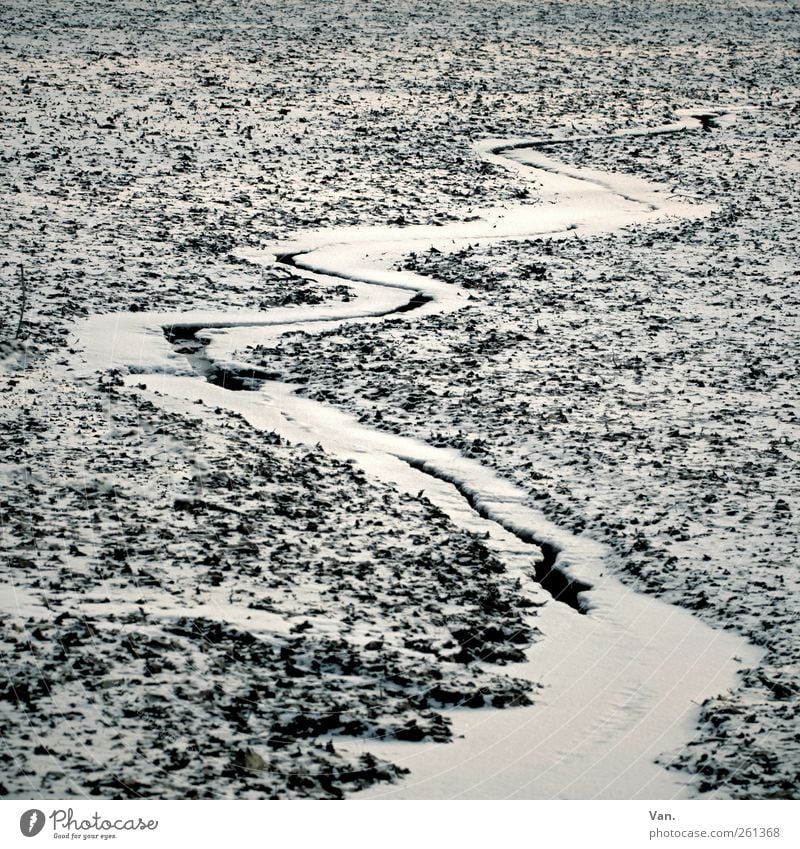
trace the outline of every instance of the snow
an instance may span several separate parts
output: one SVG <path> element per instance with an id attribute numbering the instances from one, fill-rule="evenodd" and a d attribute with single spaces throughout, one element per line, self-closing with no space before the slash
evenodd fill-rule
<path id="1" fill-rule="evenodd" d="M 320 233 L 244 255 L 251 261 L 266 262 L 291 253 L 299 270 L 314 272 L 317 284 L 334 275 L 360 284 L 353 304 L 244 314 L 138 315 L 125 325 L 131 336 L 120 334 L 120 317 L 90 319 L 84 331 L 87 369 L 115 366 L 135 372 L 127 381 L 132 386 L 146 378 L 148 390 L 235 411 L 256 427 L 357 462 L 368 472 L 410 494 L 422 490 L 457 523 L 462 522 L 463 508 L 452 511 L 448 481 L 469 493 L 484 514 L 509 532 L 554 545 L 559 551 L 557 564 L 566 574 L 590 584 L 588 617 L 557 610 L 551 602 L 536 623 L 545 639 L 527 651 L 527 663 L 509 668 L 511 674 L 548 687 L 543 706 L 494 713 L 476 722 L 457 713 L 455 727 L 465 741 L 408 755 L 408 744 L 367 746 L 368 750 L 413 769 L 411 779 L 390 794 L 445 797 L 532 798 L 670 798 L 689 794 L 688 786 L 656 764 L 657 755 L 681 744 L 690 735 L 701 701 L 731 687 L 743 663 L 756 664 L 760 654 L 742 639 L 713 631 L 688 614 L 632 592 L 608 574 L 603 547 L 565 531 L 525 504 L 527 493 L 452 450 L 364 427 L 350 416 L 305 398 L 297 398 L 286 384 L 268 381 L 260 391 L 235 393 L 182 376 L 160 328 L 178 325 L 201 328 L 210 360 L 235 369 L 234 353 L 246 345 L 268 345 L 289 329 L 309 332 L 363 316 L 378 318 L 398 304 L 396 290 L 421 291 L 433 299 L 413 316 L 455 311 L 465 304 L 465 291 L 430 278 L 376 267 L 376 258 L 388 265 L 419 242 L 445 251 L 465 242 L 576 231 L 595 233 L 667 215 L 707 216 L 714 208 L 666 198 L 666 189 L 633 178 L 559 166 L 558 161 L 522 150 L 539 142 L 495 141 L 477 146 L 485 155 L 501 161 L 498 151 L 514 146 L 514 158 L 542 183 L 542 206 L 490 210 L 476 223 L 437 227 L 354 229 Z M 687 117 L 681 123 L 656 129 L 656 133 L 679 132 L 698 123 Z M 407 467 L 408 460 L 422 464 L 428 475 Z"/>
<path id="2" fill-rule="evenodd" d="M 616 797 L 791 794 L 797 783 L 796 490 L 796 299 L 793 294 L 796 86 L 791 73 L 796 20 L 772 1 L 636 10 L 598 2 L 492 7 L 298 3 L 291 17 L 269 1 L 242 7 L 174 5 L 151 20 L 149 9 L 34 2 L 16 10 L 2 66 L 7 257 L 0 278 L 8 314 L 2 328 L 3 552 L 11 566 L 1 594 L 5 673 L 0 694 L 1 795 L 309 796 Z M 552 544 L 558 570 L 591 586 L 579 595 L 583 613 L 553 599 L 535 579 Z M 21 340 L 13 337 L 20 301 L 16 263 L 30 281 Z M 221 388 L 238 375 L 255 375 L 249 392 Z"/>

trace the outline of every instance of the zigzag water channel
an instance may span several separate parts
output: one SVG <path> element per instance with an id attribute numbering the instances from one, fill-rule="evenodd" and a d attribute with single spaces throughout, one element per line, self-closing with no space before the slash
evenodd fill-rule
<path id="1" fill-rule="evenodd" d="M 693 795 L 690 783 L 656 764 L 658 754 L 687 743 L 702 700 L 734 685 L 737 668 L 757 661 L 757 651 L 739 638 L 710 628 L 685 611 L 638 593 L 609 574 L 606 549 L 598 543 L 560 528 L 529 504 L 528 494 L 483 465 L 452 450 L 365 426 L 344 412 L 298 395 L 278 374 L 238 361 L 237 352 L 254 345 L 267 345 L 289 330 L 314 333 L 347 323 L 377 324 L 401 312 L 410 318 L 456 311 L 467 303 L 466 292 L 440 281 L 392 269 L 405 253 L 435 246 L 441 250 L 500 239 L 565 238 L 576 230 L 587 236 L 671 217 L 702 217 L 714 211 L 708 204 L 686 204 L 668 188 L 629 176 L 567 166 L 543 152 L 578 139 L 567 134 L 539 139 L 490 140 L 476 145 L 479 155 L 536 182 L 541 203 L 483 209 L 469 221 L 440 226 L 338 228 L 305 233 L 296 240 L 241 253 L 252 262 L 289 264 L 298 273 L 325 285 L 347 281 L 354 295 L 348 303 L 274 309 L 259 313 L 116 314 L 89 318 L 80 330 L 84 367 L 123 367 L 130 385 L 145 383 L 155 398 L 195 399 L 240 413 L 256 428 L 274 431 L 292 442 L 319 445 L 336 456 L 353 460 L 374 476 L 414 495 L 421 490 L 460 527 L 483 534 L 539 605 L 533 622 L 543 637 L 526 651 L 526 662 L 505 667 L 506 672 L 544 685 L 531 708 L 450 711 L 457 740 L 448 744 L 337 741 L 337 745 L 372 751 L 411 769 L 409 777 L 398 785 L 372 788 L 361 796 L 388 798 L 673 798 Z M 714 116 L 685 113 L 676 124 L 609 135 L 681 133 L 708 127 Z"/>

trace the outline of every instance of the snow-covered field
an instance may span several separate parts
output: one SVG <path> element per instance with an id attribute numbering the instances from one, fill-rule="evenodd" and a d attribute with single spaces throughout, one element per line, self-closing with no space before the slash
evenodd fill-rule
<path id="1" fill-rule="evenodd" d="M 2 633 L 0 791 L 13 796 L 318 797 L 353 795 L 533 797 L 794 797 L 798 784 L 797 329 L 797 157 L 796 16 L 782 3 L 657 4 L 644 10 L 603 3 L 401 4 L 180 4 L 4 4 L 3 85 L 3 388 Z"/>

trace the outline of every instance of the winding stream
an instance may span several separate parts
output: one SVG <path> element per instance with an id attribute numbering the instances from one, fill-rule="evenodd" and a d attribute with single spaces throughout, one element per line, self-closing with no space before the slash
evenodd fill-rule
<path id="1" fill-rule="evenodd" d="M 131 385 L 144 383 L 160 404 L 171 398 L 193 400 L 239 412 L 256 428 L 274 431 L 290 441 L 321 446 L 338 457 L 355 460 L 369 473 L 415 495 L 421 490 L 462 528 L 487 534 L 492 546 L 541 606 L 531 622 L 544 636 L 526 652 L 527 662 L 504 667 L 505 672 L 543 684 L 531 708 L 448 711 L 458 738 L 450 744 L 337 740 L 337 747 L 369 750 L 410 768 L 411 775 L 398 785 L 374 787 L 360 796 L 391 798 L 672 798 L 693 795 L 685 777 L 667 772 L 654 762 L 659 754 L 684 745 L 691 736 L 701 701 L 734 685 L 736 670 L 759 659 L 755 649 L 736 636 L 709 628 L 687 612 L 634 592 L 606 572 L 606 549 L 595 541 L 565 531 L 528 504 L 527 493 L 478 463 L 449 449 L 366 427 L 346 413 L 294 394 L 294 387 L 235 358 L 247 346 L 271 344 L 288 329 L 315 333 L 349 322 L 377 323 L 398 312 L 419 317 L 458 310 L 468 302 L 460 288 L 408 272 L 389 270 L 404 253 L 435 247 L 445 252 L 465 245 L 502 239 L 599 233 L 674 216 L 702 217 L 714 210 L 709 204 L 685 204 L 669 188 L 632 177 L 567 166 L 543 153 L 576 137 L 492 140 L 477 145 L 479 155 L 537 182 L 541 203 L 480 209 L 475 220 L 443 226 L 346 228 L 309 232 L 294 242 L 241 253 L 253 262 L 291 264 L 297 272 L 324 285 L 347 280 L 355 295 L 351 302 L 275 309 L 260 313 L 117 314 L 91 317 L 80 328 L 83 369 L 125 368 Z M 711 118 L 687 113 L 676 124 L 615 135 L 674 133 L 701 129 Z"/>

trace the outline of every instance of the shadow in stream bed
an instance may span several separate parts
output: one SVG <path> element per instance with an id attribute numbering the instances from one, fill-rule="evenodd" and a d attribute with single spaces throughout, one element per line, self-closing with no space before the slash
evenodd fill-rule
<path id="1" fill-rule="evenodd" d="M 460 482 L 440 472 L 428 463 L 410 457 L 402 457 L 403 461 L 416 470 L 451 485 L 460 494 L 475 513 L 485 520 L 494 522 L 521 541 L 541 550 L 541 558 L 534 561 L 533 579 L 556 601 L 563 603 L 579 613 L 584 614 L 588 612 L 588 606 L 580 596 L 591 589 L 590 584 L 572 578 L 555 564 L 560 550 L 552 544 L 538 540 L 530 533 L 520 530 L 496 517 Z M 183 355 L 198 375 L 210 383 L 230 391 L 258 391 L 265 381 L 280 381 L 282 376 L 279 372 L 267 371 L 253 367 L 225 367 L 214 362 L 207 355 L 207 343 L 196 336 L 202 328 L 191 325 L 174 325 L 164 328 L 164 335 L 175 351 Z M 414 310 L 433 299 L 421 293 L 415 293 L 409 302 L 393 311 L 398 312 Z"/>

